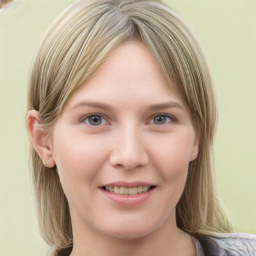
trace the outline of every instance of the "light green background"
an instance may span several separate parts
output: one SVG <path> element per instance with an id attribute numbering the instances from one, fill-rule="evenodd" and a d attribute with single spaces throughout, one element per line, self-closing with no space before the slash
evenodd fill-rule
<path id="1" fill-rule="evenodd" d="M 256 0 L 170 0 L 165 2 L 184 17 L 193 28 L 200 40 L 208 57 L 216 86 L 220 111 L 218 135 L 216 141 L 215 154 L 218 190 L 230 214 L 236 231 L 256 233 L 256 109 L 256 62 Z M 25 126 L 26 86 L 29 66 L 40 39 L 45 31 L 57 14 L 67 6 L 73 0 L 20 0 L 16 5 L 8 9 L 0 10 L 0 255 L 11 256 L 35 256 L 44 254 L 46 247 L 38 234 L 32 200 L 27 164 L 28 146 Z"/>

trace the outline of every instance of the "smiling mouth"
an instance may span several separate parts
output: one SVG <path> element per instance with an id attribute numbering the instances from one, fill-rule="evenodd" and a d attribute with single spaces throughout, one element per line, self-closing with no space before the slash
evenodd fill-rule
<path id="1" fill-rule="evenodd" d="M 116 193 L 114 194 L 127 195 L 135 195 L 144 193 L 156 187 L 154 186 L 144 186 L 132 187 L 126 188 L 128 187 L 109 186 L 104 186 L 103 189 L 109 192 Z"/>

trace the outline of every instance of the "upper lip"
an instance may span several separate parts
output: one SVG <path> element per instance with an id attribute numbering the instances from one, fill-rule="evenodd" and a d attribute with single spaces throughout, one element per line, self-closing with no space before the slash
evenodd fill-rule
<path id="1" fill-rule="evenodd" d="M 117 182 L 113 182 L 107 183 L 100 187 L 115 187 L 113 186 L 122 187 L 131 188 L 131 187 L 148 186 L 155 186 L 157 185 L 148 182 L 140 181 L 129 182 L 123 181 L 115 181 Z"/>

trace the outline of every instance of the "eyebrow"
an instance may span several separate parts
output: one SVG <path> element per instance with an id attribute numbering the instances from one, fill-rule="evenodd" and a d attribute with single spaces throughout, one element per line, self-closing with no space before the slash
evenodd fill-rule
<path id="1" fill-rule="evenodd" d="M 171 108 L 177 108 L 183 111 L 185 111 L 184 106 L 183 108 L 182 104 L 179 103 L 174 101 L 170 101 L 166 102 L 158 103 L 150 105 L 149 109 L 150 108 L 152 110 L 164 109 Z"/>
<path id="2" fill-rule="evenodd" d="M 82 102 L 81 102 L 77 104 L 73 107 L 72 106 L 72 110 L 80 107 L 84 107 L 85 106 L 98 108 L 103 109 L 109 110 L 113 108 L 110 105 L 103 103 L 92 101 L 93 102 L 89 101 L 84 101 Z"/>
<path id="3" fill-rule="evenodd" d="M 166 102 L 162 102 L 150 105 L 149 105 L 148 109 L 153 111 L 155 110 L 171 108 L 177 108 L 183 111 L 185 111 L 183 105 L 175 101 L 168 101 Z M 72 106 L 72 110 L 77 108 L 86 106 L 89 107 L 93 107 L 106 110 L 111 110 L 112 108 L 112 106 L 101 102 L 91 101 L 84 101 L 77 104 L 73 107 Z"/>

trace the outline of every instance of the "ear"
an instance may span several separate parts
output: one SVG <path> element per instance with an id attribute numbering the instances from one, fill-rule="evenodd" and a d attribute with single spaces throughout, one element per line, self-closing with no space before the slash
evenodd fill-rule
<path id="1" fill-rule="evenodd" d="M 199 146 L 201 137 L 201 131 L 199 128 L 196 132 L 195 130 L 195 137 L 193 146 L 191 155 L 190 160 L 191 161 L 195 160 L 197 158 L 199 150 Z"/>
<path id="2" fill-rule="evenodd" d="M 52 156 L 52 142 L 48 132 L 41 127 L 40 122 L 39 112 L 34 110 L 29 110 L 27 114 L 26 123 L 29 136 L 32 144 L 34 148 L 42 160 L 45 166 L 49 168 L 51 168 L 55 166 L 55 162 Z"/>

